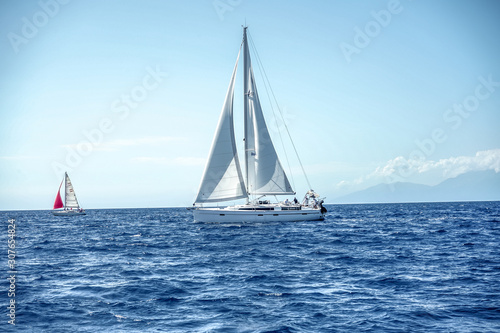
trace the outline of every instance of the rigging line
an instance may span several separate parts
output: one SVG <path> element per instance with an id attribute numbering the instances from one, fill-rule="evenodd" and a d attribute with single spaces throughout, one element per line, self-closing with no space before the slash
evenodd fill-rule
<path id="1" fill-rule="evenodd" d="M 258 64 L 259 70 L 263 78 L 265 77 L 267 79 L 263 80 L 269 102 L 275 121 L 277 129 L 283 149 L 288 168 L 289 173 L 291 178 L 293 188 L 295 188 L 294 176 L 293 175 L 288 156 L 287 151 L 285 147 L 281 132 L 279 128 L 278 118 L 277 118 L 269 92 L 269 90 L 273 91 L 272 90 L 270 83 L 265 74 L 265 70 L 263 65 L 258 54 L 257 50 L 249 33 L 247 33 L 249 36 L 249 40 L 256 55 L 257 64 Z M 277 106 L 278 110 L 280 109 L 275 97 L 275 102 Z M 285 121 L 280 111 L 283 124 Z M 267 88 L 269 84 L 269 89 Z"/>
<path id="2" fill-rule="evenodd" d="M 271 92 L 275 101 L 277 107 L 283 120 L 284 125 L 287 133 L 291 142 L 293 148 L 298 160 L 303 173 L 307 183 L 309 187 L 309 189 L 312 189 L 308 178 L 297 150 L 286 123 L 284 120 L 283 114 L 275 96 L 274 92 L 269 84 Z M 249 38 L 251 42 L 255 51 L 255 53 L 257 57 L 258 62 L 261 63 L 260 59 L 259 55 L 257 50 L 253 44 L 253 40 L 248 32 Z M 264 74 L 265 80 L 269 81 L 269 80 L 265 71 L 265 70 L 261 64 L 262 69 Z"/>

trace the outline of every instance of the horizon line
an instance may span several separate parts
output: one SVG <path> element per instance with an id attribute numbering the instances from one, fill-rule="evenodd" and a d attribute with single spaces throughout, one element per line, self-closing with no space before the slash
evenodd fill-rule
<path id="1" fill-rule="evenodd" d="M 500 198 L 499 200 L 475 200 L 439 201 L 418 201 L 396 202 L 364 202 L 342 203 L 324 203 L 324 205 L 368 205 L 391 204 L 414 204 L 437 203 L 468 203 L 475 202 L 473 203 L 484 202 L 500 202 Z M 126 207 L 104 208 L 85 208 L 84 211 L 91 210 L 106 210 L 129 209 L 169 209 L 190 208 L 193 206 L 171 206 L 169 207 Z M 10 209 L 0 209 L 0 213 L 5 212 L 12 212 L 35 211 L 46 211 L 50 212 L 54 209 L 20 209 L 16 210 Z M 221 205 L 221 207 L 225 207 L 227 205 Z"/>

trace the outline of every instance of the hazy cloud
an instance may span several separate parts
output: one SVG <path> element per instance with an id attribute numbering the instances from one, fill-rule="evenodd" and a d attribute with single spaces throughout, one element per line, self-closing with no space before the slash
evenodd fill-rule
<path id="1" fill-rule="evenodd" d="M 149 163 L 166 165 L 177 166 L 203 166 L 207 160 L 205 158 L 187 157 L 183 157 L 171 158 L 171 159 L 163 157 L 137 157 L 132 159 L 134 162 L 145 163 Z"/>
<path id="2" fill-rule="evenodd" d="M 123 148 L 138 146 L 147 145 L 155 145 L 166 144 L 179 141 L 183 139 L 179 137 L 142 137 L 144 138 L 128 139 L 120 139 L 103 142 L 94 146 L 94 151 L 117 151 Z M 78 144 L 72 144 L 68 145 L 62 145 L 68 148 L 77 149 Z"/>
<path id="3" fill-rule="evenodd" d="M 0 160 L 16 161 L 23 160 L 35 159 L 40 158 L 37 156 L 20 155 L 18 156 L 0 156 Z"/>

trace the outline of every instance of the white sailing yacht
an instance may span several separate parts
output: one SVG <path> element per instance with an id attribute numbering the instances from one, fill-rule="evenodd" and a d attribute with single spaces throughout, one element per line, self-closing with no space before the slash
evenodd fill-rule
<path id="1" fill-rule="evenodd" d="M 247 36 L 247 27 L 243 27 L 243 43 L 242 44 L 244 61 L 244 116 L 245 174 L 242 173 L 236 148 L 233 121 L 233 104 L 235 79 L 240 53 L 237 58 L 208 159 L 197 196 L 192 208 L 195 221 L 204 222 L 252 222 L 322 220 L 326 211 L 318 195 L 312 190 L 308 191 L 301 204 L 295 199 L 291 202 L 287 200 L 280 202 L 272 203 L 264 196 L 289 195 L 295 195 L 277 155 L 269 134 L 262 111 L 257 91 L 249 52 Z M 203 204 L 236 200 L 237 199 L 246 199 L 246 204 L 222 207 L 204 207 Z"/>
<path id="2" fill-rule="evenodd" d="M 56 216 L 67 216 L 86 215 L 85 211 L 79 206 L 73 186 L 66 171 L 64 178 L 61 182 L 58 192 L 56 196 L 52 213 Z M 61 198 L 60 191 L 62 185 L 64 181 L 65 187 L 65 197 L 64 204 Z"/>

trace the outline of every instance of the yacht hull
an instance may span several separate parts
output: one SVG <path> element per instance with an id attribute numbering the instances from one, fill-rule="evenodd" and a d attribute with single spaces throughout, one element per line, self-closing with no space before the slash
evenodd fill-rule
<path id="1" fill-rule="evenodd" d="M 51 213 L 55 216 L 73 216 L 82 215 L 86 215 L 85 211 L 61 210 L 63 211 L 54 211 Z"/>
<path id="2" fill-rule="evenodd" d="M 197 208 L 193 209 L 193 213 L 195 222 L 222 223 L 237 223 L 260 222 L 284 222 L 307 221 L 324 220 L 324 215 L 320 209 L 285 210 L 246 210 L 234 209 L 230 207 L 224 208 Z"/>

